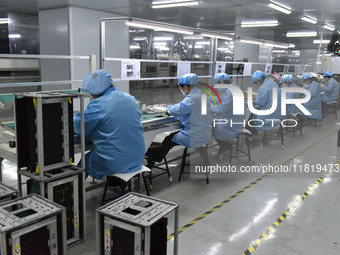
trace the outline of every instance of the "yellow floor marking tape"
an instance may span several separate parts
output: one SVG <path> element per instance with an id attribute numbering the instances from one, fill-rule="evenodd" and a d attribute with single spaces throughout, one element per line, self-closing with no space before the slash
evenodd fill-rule
<path id="1" fill-rule="evenodd" d="M 186 230 L 201 220 L 210 215 L 210 214 L 226 204 L 238 196 L 242 193 L 247 190 L 266 177 L 272 173 L 270 172 L 266 174 L 265 174 L 248 185 L 225 200 L 206 212 L 201 215 L 192 221 L 180 228 L 178 232 L 179 234 Z M 297 157 L 323 141 L 329 137 L 333 135 L 339 131 L 336 130 L 313 144 L 297 154 L 281 164 L 283 166 Z M 174 238 L 174 233 L 172 233 L 172 234 L 168 236 L 168 240 L 170 240 Z"/>
<path id="2" fill-rule="evenodd" d="M 272 225 L 255 241 L 252 244 L 243 254 L 244 255 L 249 255 L 253 253 L 257 247 L 259 247 L 278 227 L 302 202 L 308 195 L 312 191 L 318 187 L 318 186 L 326 177 L 332 170 L 334 166 L 338 166 L 336 167 L 339 168 L 340 160 L 333 165 L 331 169 L 322 176 L 319 179 L 309 186 L 307 190 L 289 206 L 289 207 Z"/>

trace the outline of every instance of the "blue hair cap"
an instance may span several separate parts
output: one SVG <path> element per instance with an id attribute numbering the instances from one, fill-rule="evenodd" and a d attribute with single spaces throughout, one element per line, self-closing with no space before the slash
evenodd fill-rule
<path id="1" fill-rule="evenodd" d="M 198 83 L 198 76 L 196 74 L 192 73 L 188 73 L 183 75 L 178 79 L 178 84 L 176 85 L 181 85 L 179 84 L 186 85 L 194 85 Z"/>
<path id="2" fill-rule="evenodd" d="M 294 76 L 290 74 L 286 74 L 282 76 L 280 80 L 280 83 L 286 82 L 289 83 L 293 83 L 294 79 Z"/>
<path id="3" fill-rule="evenodd" d="M 256 83 L 264 78 L 265 78 L 265 73 L 261 71 L 257 70 L 259 71 L 255 71 L 252 76 L 252 82 L 255 83 Z"/>
<path id="4" fill-rule="evenodd" d="M 91 73 L 84 79 L 83 84 L 84 89 L 89 93 L 93 95 L 101 95 L 106 92 L 107 89 L 112 85 L 113 81 L 110 73 L 105 70 L 101 69 L 95 71 Z"/>
<path id="5" fill-rule="evenodd" d="M 219 73 L 215 75 L 214 78 L 213 83 L 215 84 L 221 81 L 227 80 L 225 81 L 231 81 L 231 77 L 228 74 L 224 73 Z"/>
<path id="6" fill-rule="evenodd" d="M 333 77 L 333 73 L 329 71 L 325 71 L 323 74 L 324 77 Z"/>

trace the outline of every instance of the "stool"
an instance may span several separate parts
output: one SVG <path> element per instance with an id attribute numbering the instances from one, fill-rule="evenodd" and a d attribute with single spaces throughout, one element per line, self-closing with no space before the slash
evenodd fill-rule
<path id="1" fill-rule="evenodd" d="M 243 157 L 248 156 L 248 161 L 249 163 L 253 162 L 251 160 L 249 142 L 248 137 L 252 136 L 252 134 L 249 130 L 245 129 L 244 129 L 237 135 L 236 140 L 236 152 L 234 149 L 233 143 L 234 139 L 231 143 L 231 147 L 229 149 L 225 149 L 220 146 L 220 148 L 218 152 L 217 157 L 218 158 L 220 154 L 227 155 L 225 156 L 229 157 L 229 163 L 231 163 L 233 157 L 234 158 Z M 247 150 L 247 152 L 243 151 L 244 150 L 239 149 L 239 139 L 241 138 L 244 137 L 246 142 Z M 229 155 L 225 153 L 222 152 L 227 150 L 231 150 L 230 151 Z M 222 145 L 224 141 L 220 141 L 217 143 L 221 144 L 222 142 Z M 233 156 L 233 151 L 235 151 L 236 155 Z M 241 155 L 238 154 L 241 153 Z"/>
<path id="2" fill-rule="evenodd" d="M 187 152 L 188 148 L 186 147 L 185 147 L 183 152 L 181 165 L 180 172 L 178 180 L 179 183 L 181 180 L 182 174 L 190 174 L 190 170 L 189 172 L 186 172 L 184 171 L 185 165 L 191 165 L 186 163 Z M 208 154 L 208 144 L 205 145 L 201 147 L 195 148 L 198 152 L 204 156 L 204 162 L 207 167 L 209 165 Z M 206 183 L 209 184 L 209 173 L 207 170 L 206 177 Z"/>
<path id="3" fill-rule="evenodd" d="M 326 113 L 329 108 L 331 108 L 333 113 L 333 117 L 336 117 L 337 120 L 337 101 L 333 101 L 331 102 L 323 103 L 323 116 L 325 112 Z"/>
<path id="4" fill-rule="evenodd" d="M 147 161 L 148 161 L 147 167 L 151 169 L 150 173 L 149 174 L 149 186 L 151 191 L 152 189 L 152 179 L 155 178 L 164 174 L 168 174 L 169 182 L 173 181 L 172 180 L 166 158 L 166 156 L 165 155 L 163 159 L 165 164 L 165 168 L 157 166 L 152 163 L 150 159 L 150 154 L 153 154 L 151 153 L 161 149 L 163 146 L 163 144 L 161 143 L 156 142 L 152 142 L 148 150 L 149 153 Z M 152 169 L 154 168 L 164 171 L 160 173 L 159 173 L 155 175 L 152 174 Z"/>
<path id="5" fill-rule="evenodd" d="M 314 126 L 317 127 L 317 121 L 320 120 L 322 126 L 322 118 L 320 119 L 314 119 L 313 117 L 313 119 L 306 116 L 305 117 L 304 121 L 308 123 L 310 121 L 314 122 Z"/>
<path id="6" fill-rule="evenodd" d="M 129 189 L 129 193 L 131 190 L 131 179 L 136 176 L 139 175 L 140 179 L 140 188 L 141 186 L 141 180 L 143 179 L 144 184 L 147 195 L 150 196 L 145 177 L 143 173 L 146 172 L 150 172 L 151 170 L 145 166 L 143 164 L 142 168 L 136 171 L 127 173 L 114 174 L 110 174 L 106 176 L 107 181 L 106 182 L 102 199 L 101 205 L 103 205 L 105 201 L 106 194 L 108 185 L 112 186 L 118 186 L 119 184 L 116 180 L 118 179 L 126 183 L 128 183 Z M 122 189 L 122 195 L 124 195 L 124 188 L 126 187 L 121 187 Z M 110 185 L 110 183 L 114 183 L 112 184 Z"/>
<path id="7" fill-rule="evenodd" d="M 268 135 L 267 132 L 268 131 L 265 131 L 261 142 L 261 147 L 263 147 L 264 139 L 265 141 L 266 136 L 269 137 L 267 136 L 271 137 L 271 139 L 276 140 L 281 140 L 281 145 L 283 150 L 284 148 L 284 142 L 283 129 L 282 124 L 280 124 L 278 132 L 278 135 L 280 135 L 280 138 L 276 138 L 278 137 L 274 135 Z"/>
<path id="8" fill-rule="evenodd" d="M 304 120 L 304 116 L 300 113 L 293 113 L 289 116 L 292 118 L 297 122 L 297 125 L 295 127 L 286 127 L 287 132 L 290 128 L 292 128 L 293 132 L 293 137 L 295 137 L 295 129 L 297 129 L 297 127 L 300 131 L 300 135 L 302 135 L 302 129 Z"/>

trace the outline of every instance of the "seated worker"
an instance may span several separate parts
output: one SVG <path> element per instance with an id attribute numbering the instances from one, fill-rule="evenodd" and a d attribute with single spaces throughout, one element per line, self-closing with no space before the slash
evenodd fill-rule
<path id="1" fill-rule="evenodd" d="M 266 77 L 265 73 L 261 71 L 255 71 L 252 76 L 252 82 L 259 86 L 258 94 L 255 98 L 254 105 L 258 105 L 257 110 L 267 110 L 272 107 L 273 99 L 273 88 L 277 88 L 278 94 L 277 101 L 278 103 L 275 111 L 268 115 L 259 115 L 251 114 L 248 120 L 257 119 L 263 121 L 263 126 L 261 121 L 252 121 L 251 125 L 258 127 L 252 127 L 247 124 L 247 129 L 254 134 L 257 134 L 257 131 L 265 131 L 270 130 L 276 128 L 280 124 L 280 120 L 284 117 L 281 116 L 281 91 L 278 85 L 271 79 Z M 274 121 L 271 120 L 274 119 Z"/>
<path id="2" fill-rule="evenodd" d="M 233 98 L 232 94 L 230 90 L 225 88 L 220 88 L 219 90 L 221 93 L 220 97 L 223 105 L 218 104 L 216 105 L 211 104 L 211 108 L 213 113 L 217 114 L 216 119 L 220 119 L 224 121 L 228 121 L 227 124 L 223 124 L 217 125 L 213 128 L 215 138 L 221 148 L 231 149 L 233 140 L 243 129 L 243 122 L 245 118 L 245 114 L 241 115 L 233 115 Z M 228 74 L 224 73 L 219 73 L 214 76 L 214 84 L 231 84 L 239 88 L 235 83 L 231 83 L 231 78 Z M 230 124 L 234 122 L 237 123 L 242 123 L 240 124 Z"/>
<path id="3" fill-rule="evenodd" d="M 281 77 L 280 82 L 283 86 L 281 87 L 288 86 L 286 87 L 296 88 L 297 86 L 294 82 L 294 76 L 290 74 L 286 74 Z M 291 114 L 300 112 L 300 111 L 296 106 L 296 105 L 291 104 L 287 104 L 286 109 L 286 113 L 287 113 L 286 117 L 287 117 Z M 290 92 L 286 94 L 287 99 L 296 99 L 300 98 L 300 94 L 296 92 Z"/>
<path id="4" fill-rule="evenodd" d="M 210 104 L 207 104 L 207 115 L 201 115 L 202 98 L 201 100 L 202 91 L 195 86 L 198 84 L 198 76 L 192 73 L 188 73 L 180 77 L 178 81 L 179 90 L 185 97 L 180 103 L 168 106 L 168 107 L 165 113 L 170 116 L 171 115 L 179 118 L 180 123 L 182 127 L 181 131 L 174 132 L 167 136 L 163 141 L 161 147 L 156 150 L 148 150 L 146 154 L 151 162 L 151 164 L 155 162 L 161 162 L 166 154 L 175 146 L 180 145 L 190 148 L 197 148 L 205 145 L 211 140 L 212 118 Z"/>
<path id="5" fill-rule="evenodd" d="M 84 113 L 85 123 L 85 137 L 91 139 L 95 148 L 86 154 L 85 159 L 85 167 L 86 173 L 97 179 L 102 179 L 106 175 L 111 174 L 132 172 L 140 169 L 144 162 L 145 145 L 144 140 L 144 131 L 140 120 L 141 114 L 139 107 L 134 97 L 121 91 L 112 85 L 112 79 L 110 73 L 104 70 L 98 70 L 89 74 L 83 82 L 83 87 L 94 99 L 88 105 Z M 80 111 L 74 117 L 74 132 L 80 135 Z"/>
<path id="6" fill-rule="evenodd" d="M 306 83 L 305 88 L 310 91 L 311 95 L 311 99 L 306 103 L 304 103 L 305 108 L 313 115 L 306 116 L 309 118 L 314 119 L 321 119 L 322 117 L 321 98 L 321 94 L 320 85 L 317 79 L 310 74 L 304 74 L 302 77 L 303 82 Z"/>
<path id="7" fill-rule="evenodd" d="M 337 101 L 337 100 L 339 96 L 339 87 L 338 83 L 333 77 L 333 73 L 327 71 L 323 73 L 323 76 L 326 82 L 326 84 L 323 88 L 324 93 L 322 97 L 322 101 L 325 103 Z"/>

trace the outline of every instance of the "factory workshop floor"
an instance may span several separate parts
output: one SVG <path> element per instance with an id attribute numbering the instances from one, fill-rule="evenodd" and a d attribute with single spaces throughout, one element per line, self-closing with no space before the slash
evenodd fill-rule
<path id="1" fill-rule="evenodd" d="M 337 147 L 337 138 L 340 121 L 329 115 L 323 119 L 322 123 L 318 122 L 316 128 L 313 124 L 303 127 L 303 136 L 298 131 L 294 138 L 291 133 L 285 134 L 285 149 L 281 148 L 280 140 L 266 140 L 261 148 L 260 143 L 263 133 L 259 134 L 250 140 L 251 154 L 253 161 L 250 165 L 246 158 L 233 159 L 232 165 L 241 166 L 253 165 L 261 167 L 266 166 L 285 166 L 291 170 L 296 169 L 295 174 L 276 172 L 268 174 L 264 173 L 245 173 L 238 175 L 224 174 L 215 179 L 213 174 L 208 185 L 204 179 L 190 178 L 189 174 L 184 176 L 181 182 L 177 181 L 180 164 L 180 160 L 170 162 L 170 169 L 173 180 L 170 184 L 166 175 L 155 178 L 152 187 L 151 196 L 179 204 L 179 223 L 180 229 L 178 254 L 183 255 L 195 254 L 214 255 L 271 254 L 269 255 L 304 254 L 314 255 L 321 254 L 334 255 L 339 254 L 340 244 L 340 179 L 337 166 L 332 167 L 332 172 L 328 172 L 333 164 L 340 160 L 340 147 Z M 100 204 L 103 187 L 86 192 L 86 216 L 87 240 L 68 249 L 68 254 L 96 254 L 96 240 L 94 214 Z M 4 159 L 3 164 L 3 182 L 15 187 L 17 177 L 15 164 Z M 212 158 L 216 158 L 218 147 L 213 147 L 208 150 Z M 173 253 L 173 239 L 169 239 L 167 255 Z M 171 218 L 169 218 L 168 235 L 173 231 Z M 227 158 L 218 160 L 218 162 L 227 166 Z M 87 186 L 91 185 L 88 177 Z"/>

